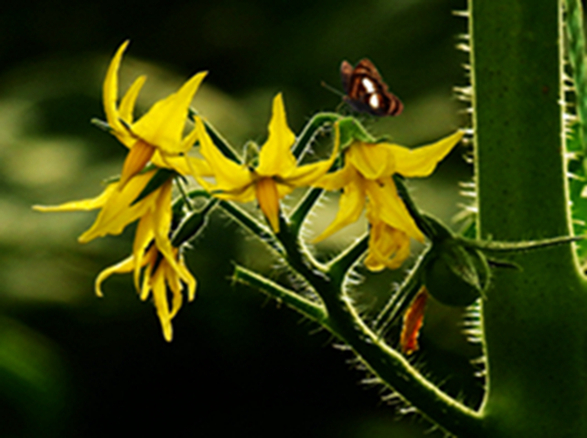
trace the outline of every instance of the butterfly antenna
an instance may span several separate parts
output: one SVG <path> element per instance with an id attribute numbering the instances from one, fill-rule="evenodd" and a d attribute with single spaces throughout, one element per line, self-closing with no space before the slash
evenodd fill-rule
<path id="1" fill-rule="evenodd" d="M 321 86 L 334 93 L 342 97 L 346 96 L 345 95 L 344 93 L 332 86 L 328 84 L 324 81 L 321 81 Z"/>

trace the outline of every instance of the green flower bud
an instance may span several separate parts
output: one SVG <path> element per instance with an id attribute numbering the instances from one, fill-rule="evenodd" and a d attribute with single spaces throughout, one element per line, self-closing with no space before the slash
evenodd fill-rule
<path id="1" fill-rule="evenodd" d="M 482 294 L 489 282 L 489 268 L 483 254 L 479 250 L 465 248 L 453 242 L 440 244 L 435 256 L 430 259 L 424 271 L 423 280 L 430 294 L 441 303 L 451 306 L 468 306 L 475 302 Z"/>

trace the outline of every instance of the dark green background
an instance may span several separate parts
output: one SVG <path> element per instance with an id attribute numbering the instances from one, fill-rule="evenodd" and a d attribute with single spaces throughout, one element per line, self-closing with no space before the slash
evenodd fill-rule
<path id="1" fill-rule="evenodd" d="M 297 2 L 216 0 L 212 2 L 110 1 L 11 3 L 0 11 L 0 345 L 0 437 L 98 437 L 115 435 L 218 436 L 371 438 L 422 436 L 429 426 L 410 415 L 400 422 L 396 410 L 380 400 L 381 387 L 358 384 L 366 376 L 349 353 L 332 348 L 333 340 L 314 325 L 248 288 L 230 286 L 231 259 L 269 269 L 272 263 L 232 221 L 218 214 L 188 254 L 190 268 L 199 281 L 197 301 L 184 306 L 174 321 L 175 337 L 171 344 L 164 343 L 152 304 L 139 302 L 129 276 L 117 276 L 104 283 L 105 298 L 100 300 L 93 295 L 93 280 L 99 271 L 129 254 L 133 230 L 79 246 L 75 238 L 91 225 L 95 213 L 36 213 L 29 208 L 34 203 L 50 204 L 97 195 L 102 179 L 119 171 L 125 151 L 114 139 L 88 124 L 91 117 L 103 117 L 100 86 L 110 57 L 125 38 L 132 40 L 122 67 L 123 88 L 138 74 L 147 73 L 149 77 L 138 106 L 143 109 L 176 89 L 190 74 L 206 69 L 210 72 L 194 105 L 237 146 L 249 139 L 264 142 L 271 98 L 283 91 L 291 127 L 297 132 L 315 111 L 337 109 L 341 98 L 319 86 L 323 80 L 340 89 L 338 69 L 341 61 L 371 57 L 392 89 L 405 103 L 405 112 L 394 120 L 366 121 L 376 135 L 389 135 L 399 143 L 414 146 L 433 141 L 468 123 L 452 93 L 452 86 L 466 84 L 465 55 L 454 48 L 467 23 L 451 13 L 464 8 L 464 0 L 301 1 Z M 413 359 L 448 391 L 475 404 L 482 385 L 468 361 L 480 352 L 463 341 L 460 312 L 431 303 L 421 341 L 424 350 Z M 460 146 L 429 180 L 412 184 L 417 199 L 429 210 L 449 220 L 458 210 L 458 181 L 467 180 L 471 171 L 462 158 L 468 149 Z M 358 301 L 368 310 L 381 303 L 402 271 L 366 276 L 365 285 L 354 287 Z M 321 247 L 328 254 L 353 239 L 342 231 Z M 316 230 L 322 230 L 328 219 L 316 217 Z M 332 216 L 336 203 L 319 211 Z"/>

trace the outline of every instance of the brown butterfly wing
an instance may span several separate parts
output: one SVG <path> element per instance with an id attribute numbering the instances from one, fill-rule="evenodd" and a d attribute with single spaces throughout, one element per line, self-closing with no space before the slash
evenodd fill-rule
<path id="1" fill-rule="evenodd" d="M 349 94 L 349 89 L 354 68 L 348 61 L 344 60 L 342 61 L 340 68 L 341 80 L 345 93 Z"/>
<path id="2" fill-rule="evenodd" d="M 372 62 L 365 58 L 360 61 L 354 68 L 345 60 L 341 65 L 341 76 L 344 88 L 347 94 L 343 99 L 358 112 L 362 112 L 381 117 L 388 116 L 399 115 L 403 109 L 403 105 L 397 97 L 388 91 L 388 87 Z"/>

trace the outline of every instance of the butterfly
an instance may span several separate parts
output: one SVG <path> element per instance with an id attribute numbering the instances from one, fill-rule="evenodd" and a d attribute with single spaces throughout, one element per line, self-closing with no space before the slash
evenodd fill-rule
<path id="1" fill-rule="evenodd" d="M 403 105 L 399 98 L 393 94 L 388 90 L 388 86 L 383 80 L 373 63 L 368 59 L 364 58 L 354 67 L 345 59 L 341 64 L 340 70 L 343 87 L 346 93 L 343 99 L 346 102 L 358 112 L 362 112 L 381 117 L 399 115 L 403 109 Z"/>

